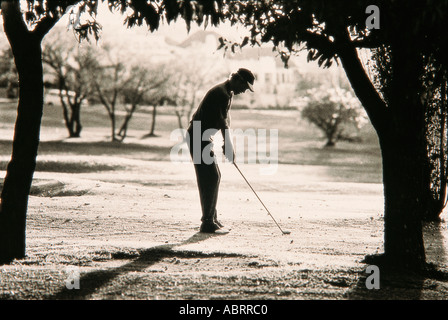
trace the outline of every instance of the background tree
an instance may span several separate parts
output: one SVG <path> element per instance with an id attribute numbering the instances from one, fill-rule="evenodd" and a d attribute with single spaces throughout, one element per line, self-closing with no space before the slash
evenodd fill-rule
<path id="1" fill-rule="evenodd" d="M 99 66 L 93 74 L 92 72 L 91 82 L 94 89 L 94 94 L 97 100 L 99 100 L 106 110 L 111 123 L 111 141 L 122 141 L 117 136 L 117 106 L 122 103 L 118 100 L 122 98 L 121 94 L 124 87 L 125 81 L 126 68 L 124 62 L 118 58 L 112 58 L 110 55 L 110 48 L 104 51 L 108 57 L 106 64 L 99 62 Z M 127 110 L 128 115 L 131 110 Z"/>
<path id="2" fill-rule="evenodd" d="M 13 98 L 17 98 L 18 94 L 18 77 L 16 68 L 14 63 L 14 59 L 11 48 L 7 48 L 2 51 L 0 57 L 0 86 L 6 88 L 6 97 L 11 99 Z"/>
<path id="3" fill-rule="evenodd" d="M 356 139 L 347 133 L 350 128 L 359 130 L 366 120 L 363 114 L 359 102 L 349 91 L 339 88 L 316 88 L 308 91 L 309 100 L 306 106 L 303 108 L 301 113 L 302 117 L 319 128 L 324 134 L 327 140 L 326 147 L 331 147 L 335 146 L 336 142 L 340 140 L 345 140 L 352 141 Z"/>
<path id="4" fill-rule="evenodd" d="M 124 97 L 124 102 L 129 104 L 129 108 L 125 106 L 126 111 L 126 115 L 118 134 L 122 140 L 125 138 L 129 122 L 138 106 L 143 103 L 147 103 L 153 106 L 152 119 L 152 127 L 150 132 L 150 136 L 154 136 L 156 113 L 157 106 L 163 105 L 166 89 L 166 84 L 169 80 L 171 75 L 167 71 L 167 66 L 164 64 L 154 64 L 153 66 L 147 67 L 136 66 L 132 67 L 123 87 L 122 93 Z"/>
<path id="5" fill-rule="evenodd" d="M 197 90 L 201 90 L 205 79 L 196 77 L 193 73 L 188 72 L 184 72 L 184 70 L 179 69 L 178 76 L 173 80 L 172 84 L 175 94 L 173 95 L 174 109 L 175 114 L 178 120 L 178 127 L 182 129 L 189 124 L 188 122 L 192 115 L 194 107 L 197 102 L 198 98 L 197 96 L 198 94 Z M 188 78 L 191 74 L 192 78 Z"/>
<path id="6" fill-rule="evenodd" d="M 155 133 L 156 121 L 156 117 L 158 108 L 162 106 L 168 106 L 166 105 L 175 106 L 176 102 L 168 95 L 170 94 L 166 94 L 166 91 L 162 89 L 158 91 L 150 97 L 147 101 L 148 105 L 152 105 L 152 115 L 150 128 L 149 133 L 144 136 L 144 138 L 149 137 L 158 137 Z"/>
<path id="7" fill-rule="evenodd" d="M 318 76 L 310 75 L 299 75 L 295 91 L 295 94 L 299 97 L 305 97 L 308 95 L 308 91 L 313 89 L 314 88 L 325 85 L 321 82 L 321 80 Z"/>
<path id="8" fill-rule="evenodd" d="M 211 58 L 199 50 L 193 50 L 188 54 L 178 58 L 177 62 L 173 62 L 172 66 L 173 70 L 171 72 L 176 75 L 170 83 L 173 93 L 172 98 L 175 102 L 175 113 L 178 119 L 178 124 L 179 128 L 184 128 L 188 125 L 194 111 L 207 91 L 214 85 L 225 80 L 227 75 L 224 69 Z"/>
<path id="9" fill-rule="evenodd" d="M 60 100 L 63 110 L 64 121 L 70 137 L 80 137 L 82 128 L 81 121 L 81 107 L 93 93 L 90 79 L 92 71 L 97 69 L 97 62 L 94 56 L 93 49 L 89 46 L 81 47 L 69 39 L 67 41 L 67 31 L 60 30 L 44 42 L 43 49 L 43 62 L 52 70 L 48 73 L 54 77 L 54 83 L 59 91 Z"/>
<path id="10" fill-rule="evenodd" d="M 145 104 L 152 106 L 152 116 L 150 128 L 149 132 L 143 137 L 156 137 L 155 131 L 157 110 L 159 107 L 168 105 L 172 106 L 176 106 L 176 102 L 172 94 L 173 87 L 171 85 L 176 75 L 169 70 L 171 69 L 167 66 L 163 66 L 161 71 L 164 75 L 165 81 L 153 91 L 145 97 Z"/>
<path id="11" fill-rule="evenodd" d="M 171 75 L 167 72 L 165 64 L 154 64 L 149 67 L 135 66 L 128 66 L 125 61 L 126 59 L 116 52 L 114 52 L 110 46 L 105 45 L 99 52 L 98 56 L 107 57 L 106 62 L 97 61 L 97 65 L 96 72 L 91 73 L 91 78 L 90 82 L 94 91 L 94 97 L 104 106 L 111 121 L 111 140 L 121 142 L 126 138 L 130 120 L 133 116 L 138 106 L 144 103 L 149 103 L 157 106 L 160 102 L 160 95 L 164 95 L 165 90 L 165 86 Z M 117 125 L 120 118 L 118 115 L 120 106 L 124 109 L 125 114 L 121 125 Z M 153 110 L 153 121 L 155 121 L 155 110 Z"/>

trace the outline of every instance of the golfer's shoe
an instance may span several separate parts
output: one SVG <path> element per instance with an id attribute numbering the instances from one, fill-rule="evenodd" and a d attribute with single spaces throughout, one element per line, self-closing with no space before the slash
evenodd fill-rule
<path id="1" fill-rule="evenodd" d="M 215 209 L 213 217 L 213 222 L 219 226 L 221 228 L 225 227 L 224 226 L 217 218 L 217 213 L 216 209 Z"/>
<path id="2" fill-rule="evenodd" d="M 215 218 L 214 221 L 215 224 L 219 226 L 219 228 L 224 228 L 224 226 L 220 221 Z"/>
<path id="3" fill-rule="evenodd" d="M 222 234 L 226 234 L 230 231 L 219 226 L 216 222 L 212 221 L 205 221 L 201 224 L 200 231 L 202 233 L 207 233 Z"/>

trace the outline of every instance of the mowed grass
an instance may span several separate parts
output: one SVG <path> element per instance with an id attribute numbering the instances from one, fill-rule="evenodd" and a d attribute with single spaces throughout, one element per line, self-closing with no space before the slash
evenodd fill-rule
<path id="1" fill-rule="evenodd" d="M 312 125 L 301 119 L 299 111 L 261 110 L 231 110 L 231 129 L 251 130 L 266 129 L 268 141 L 270 130 L 278 130 L 278 163 L 309 166 L 324 166 L 328 168 L 327 173 L 331 181 L 348 182 L 382 183 L 381 155 L 376 133 L 370 124 L 365 125 L 360 132 L 361 142 L 352 143 L 341 141 L 332 148 L 325 147 L 325 140 L 322 133 Z M 42 129 L 49 133 L 54 131 L 55 140 L 40 142 L 39 155 L 85 155 L 106 156 L 110 155 L 151 160 L 169 160 L 169 152 L 175 143 L 169 140 L 171 132 L 178 128 L 178 121 L 173 107 L 159 107 L 157 111 L 156 126 L 156 134 L 166 140 L 166 145 L 154 144 L 152 138 L 144 138 L 150 129 L 152 116 L 150 107 L 142 107 L 136 112 L 129 125 L 129 138 L 122 143 L 114 143 L 110 141 L 110 120 L 103 106 L 93 105 L 84 107 L 81 112 L 81 119 L 84 130 L 81 134 L 82 138 L 81 142 L 72 139 L 68 142 L 62 114 L 62 108 L 56 105 L 45 106 L 42 121 Z M 65 160 L 61 165 L 41 163 L 37 165 L 37 170 L 63 172 L 87 172 L 97 170 L 111 170 L 111 167 L 97 163 L 90 168 L 87 163 L 71 164 Z M 4 131 L 13 130 L 16 114 L 16 103 L 0 103 L 0 127 Z M 10 156 L 11 139 L 0 137 L 0 156 Z M 97 138 L 89 142 L 89 135 L 93 132 L 104 133 L 99 142 Z M 5 170 L 8 160 L 3 158 L 0 162 L 0 170 Z M 117 126 L 121 125 L 124 113 L 118 111 Z M 154 155 L 145 158 L 145 153 Z M 188 125 L 184 118 L 184 126 Z"/>

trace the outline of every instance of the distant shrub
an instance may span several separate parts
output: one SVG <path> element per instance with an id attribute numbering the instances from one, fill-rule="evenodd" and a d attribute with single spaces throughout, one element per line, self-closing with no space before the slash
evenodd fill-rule
<path id="1" fill-rule="evenodd" d="M 355 128 L 357 132 L 367 122 L 367 118 L 358 100 L 347 90 L 339 88 L 316 88 L 308 91 L 309 101 L 303 109 L 301 113 L 302 117 L 320 129 L 324 134 L 327 140 L 326 146 L 334 146 L 336 142 L 341 140 L 350 141 L 360 141 L 360 138 L 356 136 L 351 136 L 347 134 L 349 128 Z"/>

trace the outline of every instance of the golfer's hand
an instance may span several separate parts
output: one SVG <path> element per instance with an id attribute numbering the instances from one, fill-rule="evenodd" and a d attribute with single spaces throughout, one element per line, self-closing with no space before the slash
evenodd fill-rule
<path id="1" fill-rule="evenodd" d="M 228 149 L 226 153 L 226 144 L 224 144 L 222 148 L 223 148 L 223 152 L 226 158 L 229 162 L 234 163 L 235 161 L 235 152 L 232 145 L 231 147 L 230 145 L 229 151 Z"/>

